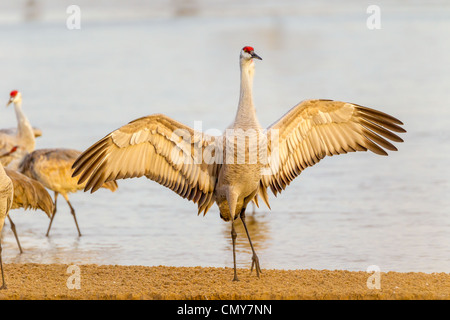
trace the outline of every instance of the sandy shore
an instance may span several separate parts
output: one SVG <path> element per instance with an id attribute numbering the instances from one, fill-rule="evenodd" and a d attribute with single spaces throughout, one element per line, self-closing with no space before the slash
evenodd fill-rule
<path id="1" fill-rule="evenodd" d="M 79 279 L 75 270 L 68 274 L 68 265 L 58 264 L 45 265 L 37 264 L 4 264 L 7 289 L 0 291 L 0 299 L 176 299 L 341 299 L 450 299 L 450 273 L 407 273 L 389 272 L 380 274 L 380 289 L 368 289 L 367 280 L 372 274 L 362 272 L 315 270 L 264 270 L 260 279 L 246 269 L 239 269 L 240 282 L 232 282 L 233 270 L 229 268 L 175 267 L 112 266 L 86 265 L 79 266 Z M 80 289 L 68 289 L 68 278 L 70 286 L 80 285 Z"/>

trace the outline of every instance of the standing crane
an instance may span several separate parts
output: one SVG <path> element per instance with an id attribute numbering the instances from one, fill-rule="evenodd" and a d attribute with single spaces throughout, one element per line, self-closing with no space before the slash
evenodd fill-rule
<path id="1" fill-rule="evenodd" d="M 0 151 L 8 151 L 15 146 L 20 146 L 20 152 L 16 152 L 8 157 L 3 157 L 0 161 L 4 166 L 6 166 L 15 159 L 19 159 L 24 156 L 25 153 L 34 151 L 35 145 L 35 136 L 36 134 L 30 123 L 22 110 L 22 96 L 20 92 L 14 89 L 10 94 L 10 98 L 7 104 L 8 107 L 12 102 L 14 105 L 17 121 L 17 130 L 10 132 L 6 129 L 0 132 Z"/>
<path id="2" fill-rule="evenodd" d="M 218 205 L 221 219 L 231 222 L 231 235 L 233 248 L 234 280 L 238 280 L 235 253 L 236 234 L 234 220 L 240 217 L 245 228 L 252 252 L 251 272 L 255 268 L 258 278 L 261 272 L 259 261 L 251 241 L 245 221 L 245 209 L 258 194 L 269 207 L 267 191 L 269 187 L 275 196 L 285 189 L 302 171 L 318 162 L 325 157 L 350 152 L 369 150 L 380 155 L 388 155 L 384 149 L 396 151 L 396 147 L 388 141 L 403 142 L 394 132 L 404 132 L 401 121 L 383 112 L 351 103 L 329 100 L 306 100 L 299 103 L 264 131 L 256 116 L 252 92 L 254 72 L 254 59 L 262 60 L 249 45 L 240 51 L 240 92 L 238 108 L 233 124 L 219 137 L 208 136 L 162 114 L 152 115 L 135 120 L 110 133 L 87 149 L 74 163 L 74 176 L 79 176 L 79 183 L 86 183 L 85 190 L 94 192 L 106 182 L 121 179 L 145 176 L 172 190 L 182 197 L 197 203 L 199 213 L 205 214 L 214 203 Z"/>
<path id="3" fill-rule="evenodd" d="M 84 186 L 77 183 L 77 179 L 72 177 L 72 166 L 74 161 L 81 153 L 81 151 L 71 149 L 55 148 L 53 149 L 38 149 L 26 155 L 18 166 L 18 171 L 29 177 L 38 181 L 46 188 L 54 191 L 54 209 L 46 235 L 49 236 L 50 231 L 57 209 L 57 198 L 60 193 L 64 197 L 71 210 L 79 236 L 81 236 L 81 234 L 76 217 L 75 210 L 69 200 L 68 194 L 83 190 Z M 118 187 L 116 181 L 110 181 L 101 186 L 114 192 Z"/>

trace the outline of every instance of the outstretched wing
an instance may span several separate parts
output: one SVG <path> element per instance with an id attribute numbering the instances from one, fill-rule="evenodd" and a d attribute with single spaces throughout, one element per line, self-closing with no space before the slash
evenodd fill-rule
<path id="1" fill-rule="evenodd" d="M 79 184 L 87 181 L 85 191 L 90 190 L 94 192 L 105 182 L 114 180 L 145 176 L 172 190 L 181 196 L 198 204 L 199 212 L 206 212 L 214 202 L 213 195 L 218 167 L 217 163 L 207 164 L 198 156 L 203 155 L 203 149 L 215 139 L 209 135 L 208 139 L 204 139 L 204 135 L 164 115 L 157 114 L 138 119 L 112 132 L 86 150 L 74 163 L 74 176 L 80 175 Z"/>
<path id="2" fill-rule="evenodd" d="M 261 186 L 264 190 L 269 186 L 275 195 L 283 190 L 306 168 L 314 165 L 326 156 L 331 156 L 351 152 L 369 150 L 380 155 L 388 155 L 384 149 L 394 151 L 398 150 L 389 140 L 396 142 L 404 142 L 401 138 L 392 132 L 406 132 L 400 125 L 404 124 L 399 120 L 382 112 L 354 104 L 329 100 L 305 100 L 291 109 L 280 119 L 268 128 L 268 138 L 270 158 L 266 171 L 261 180 Z M 278 147 L 273 143 L 278 142 Z"/>
<path id="3" fill-rule="evenodd" d="M 12 181 L 14 188 L 14 195 L 11 209 L 23 208 L 26 209 L 39 209 L 45 212 L 50 217 L 52 216 L 54 209 L 53 201 L 50 195 L 41 183 L 22 174 L 16 171 L 5 168 L 5 171 Z"/>

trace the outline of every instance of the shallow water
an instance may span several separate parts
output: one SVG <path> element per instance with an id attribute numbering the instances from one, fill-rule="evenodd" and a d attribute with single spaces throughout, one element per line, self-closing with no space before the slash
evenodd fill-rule
<path id="1" fill-rule="evenodd" d="M 266 127 L 301 100 L 309 98 L 328 98 L 358 103 L 390 113 L 403 121 L 408 132 L 398 151 L 384 157 L 363 153 L 328 158 L 304 172 L 277 198 L 270 196 L 271 211 L 262 204 L 254 213 L 248 208 L 249 228 L 263 268 L 297 269 L 302 268 L 362 270 L 377 264 L 382 271 L 450 272 L 449 147 L 450 91 L 450 7 L 443 3 L 416 2 L 408 7 L 402 7 L 400 2 L 381 2 L 382 30 L 368 30 L 366 7 L 355 0 L 342 4 L 286 1 L 282 2 L 220 2 L 192 1 L 185 5 L 181 1 L 144 3 L 116 1 L 114 6 L 90 5 L 88 1 L 79 1 L 82 12 L 82 30 L 67 30 L 65 21 L 67 4 L 47 0 L 37 9 L 22 2 L 0 4 L 0 87 L 6 103 L 10 89 L 20 89 L 23 95 L 23 108 L 32 124 L 42 129 L 44 135 L 37 140 L 37 148 L 62 147 L 83 150 L 111 131 L 133 119 L 153 113 L 164 113 L 191 126 L 202 120 L 203 130 L 214 128 L 222 130 L 232 122 L 238 101 L 239 81 L 238 54 L 242 45 L 252 45 L 264 61 L 257 61 L 254 96 L 260 122 Z M 67 205 L 61 197 L 50 237 L 44 237 L 49 221 L 43 213 L 15 210 L 10 213 L 17 227 L 24 252 L 20 255 L 9 226 L 5 226 L 2 239 L 4 262 L 119 264 L 123 265 L 232 266 L 230 225 L 221 221 L 216 205 L 204 217 L 196 215 L 196 206 L 146 178 L 119 181 L 119 189 L 115 194 L 103 189 L 94 194 L 77 193 L 70 196 L 83 236 L 79 238 Z M 238 265 L 249 268 L 251 255 L 243 227 L 238 227 Z M 0 110 L 0 127 L 14 127 L 16 123 L 13 108 Z"/>

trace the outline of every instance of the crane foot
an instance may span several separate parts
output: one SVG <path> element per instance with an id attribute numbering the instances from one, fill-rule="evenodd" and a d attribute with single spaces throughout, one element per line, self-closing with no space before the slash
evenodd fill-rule
<path id="1" fill-rule="evenodd" d="M 260 274 L 262 273 L 259 262 L 259 259 L 257 255 L 255 254 L 253 254 L 252 259 L 252 263 L 250 273 L 252 273 L 253 269 L 254 266 L 255 268 L 255 270 L 258 278 L 260 278 Z"/>

